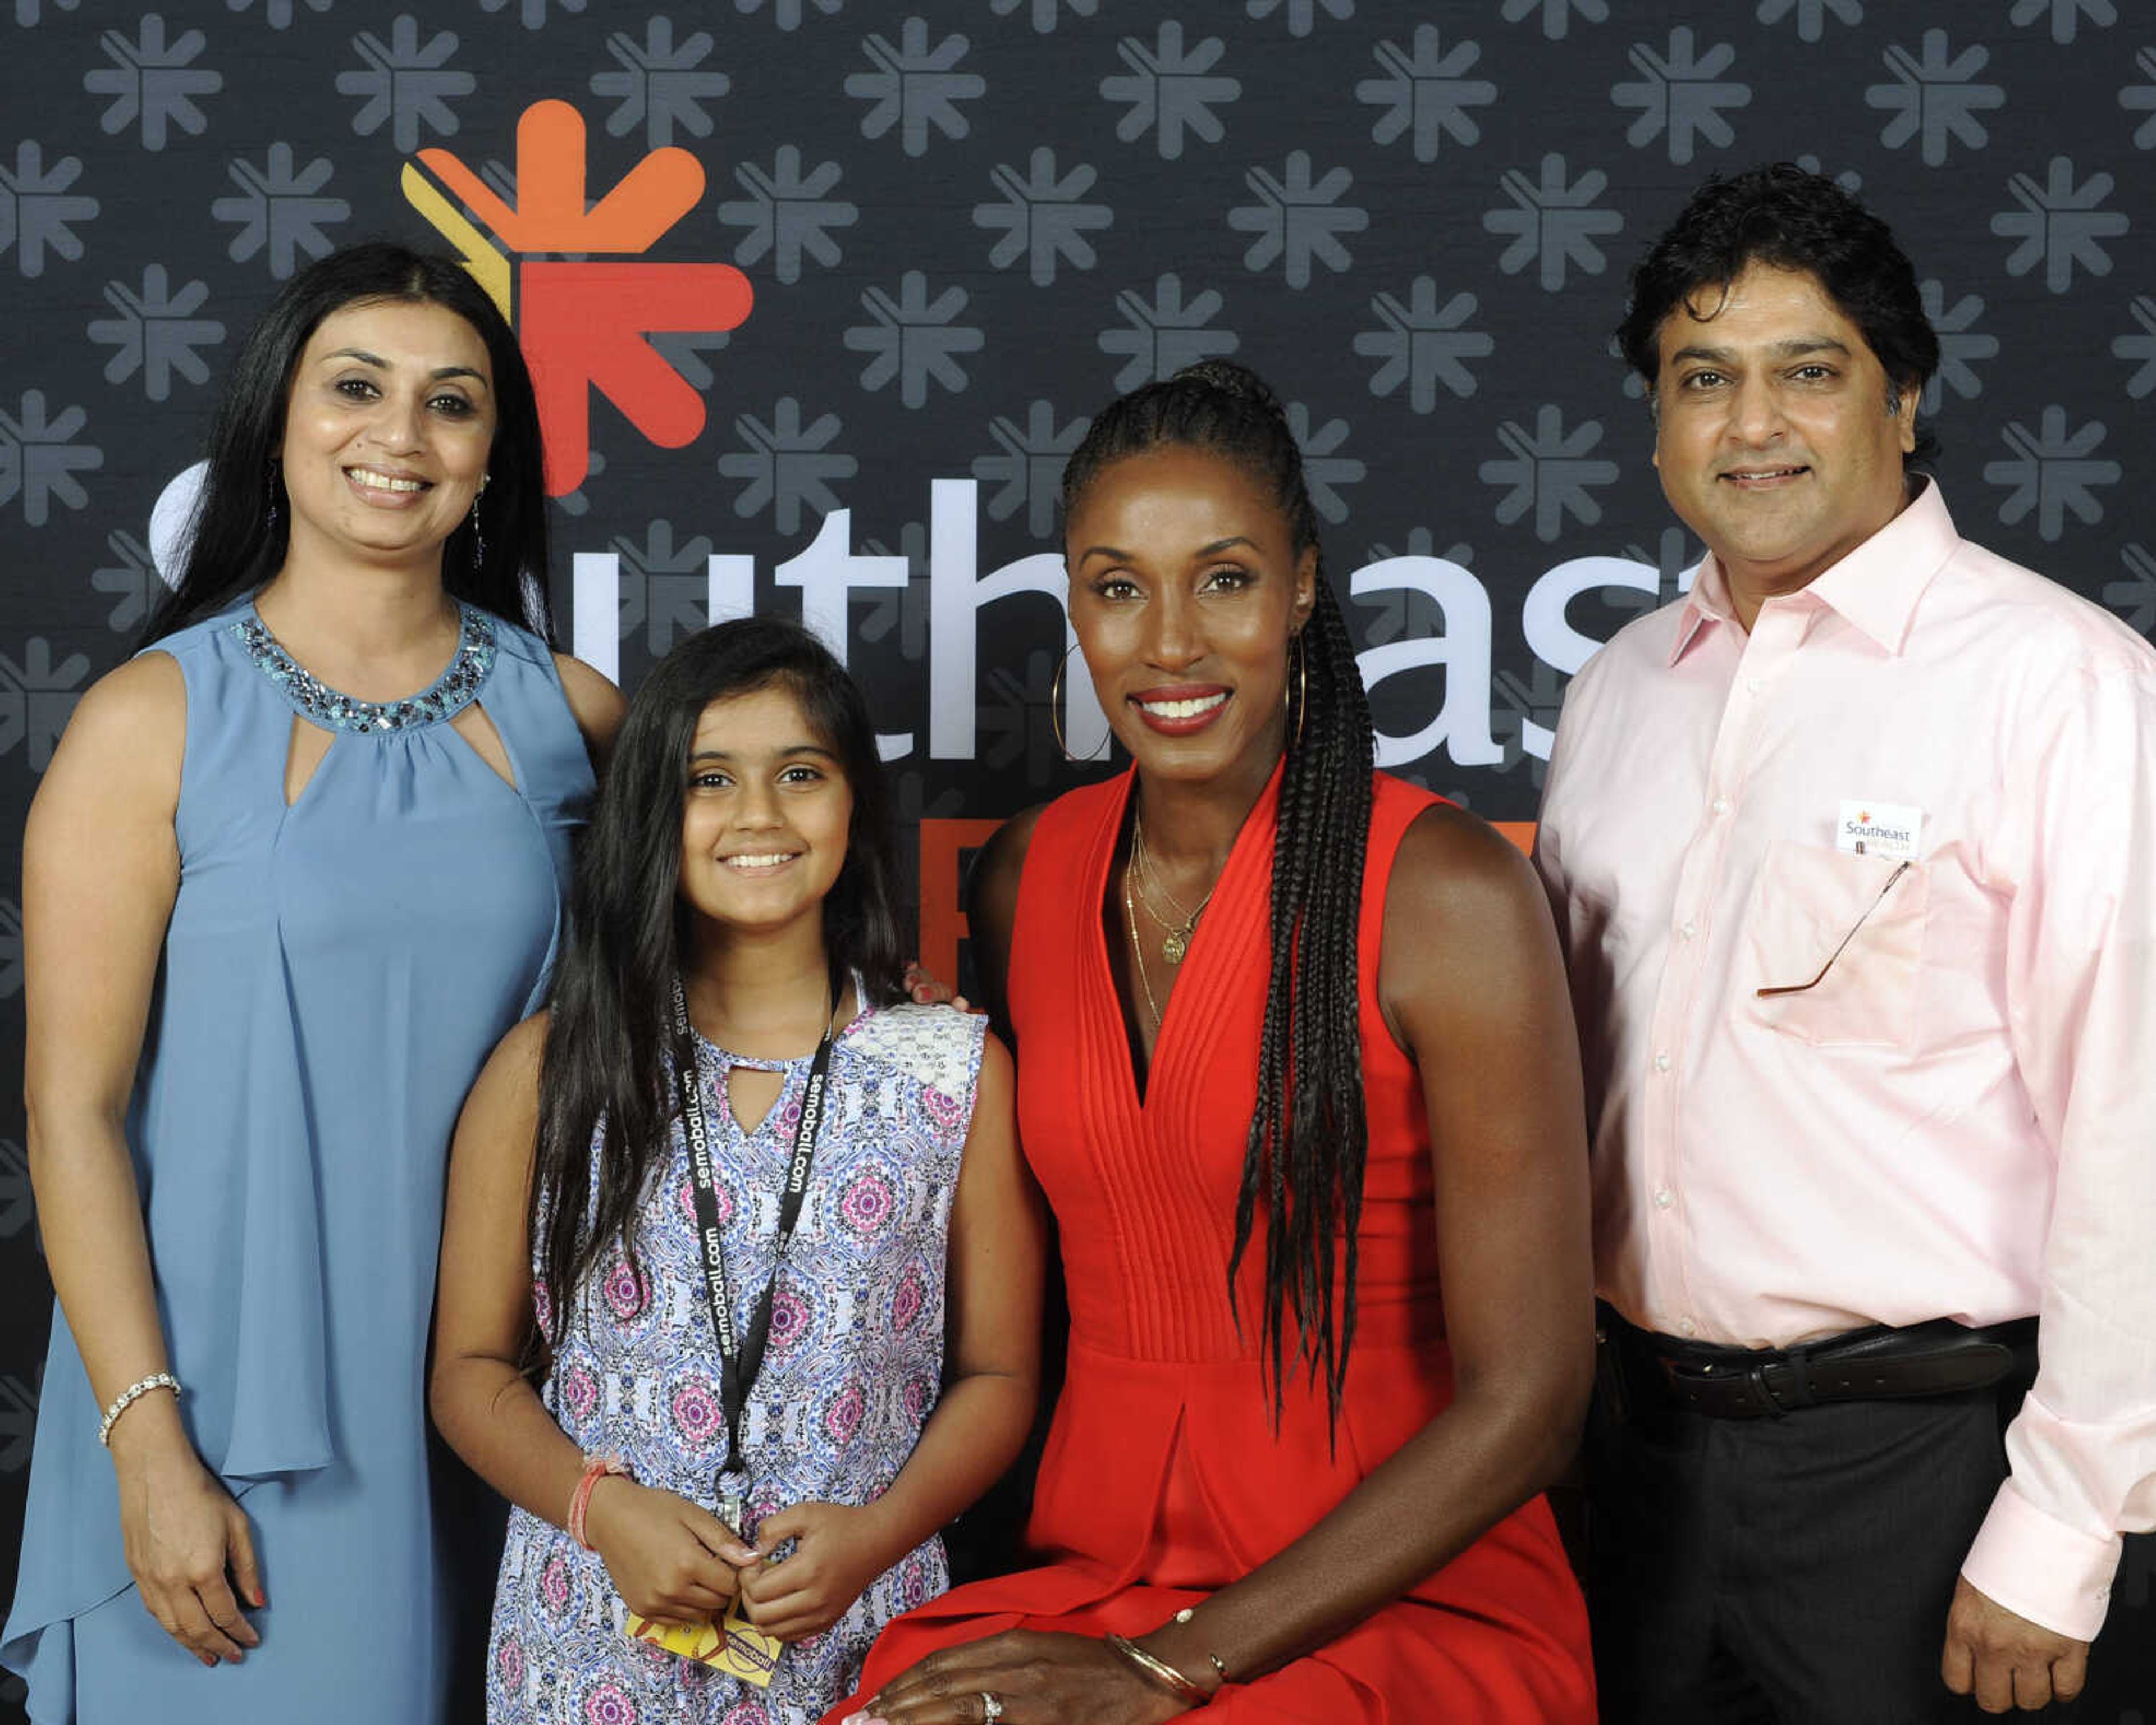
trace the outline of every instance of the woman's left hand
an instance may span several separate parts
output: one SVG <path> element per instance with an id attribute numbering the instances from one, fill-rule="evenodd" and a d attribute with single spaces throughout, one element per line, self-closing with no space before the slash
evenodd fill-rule
<path id="1" fill-rule="evenodd" d="M 1019 1630 L 936 1651 L 888 1683 L 846 1725 L 979 1725 L 993 1717 L 1009 1725 L 1159 1725 L 1188 1711 L 1188 1705 L 1148 1677 L 1101 1639 L 1070 1634 Z M 999 1703 L 999 1711 L 988 1707 L 990 1695 Z"/>
<path id="2" fill-rule="evenodd" d="M 889 1563 L 881 1541 L 875 1537 L 873 1510 L 808 1501 L 763 1517 L 757 1524 L 757 1549 L 762 1562 L 742 1569 L 740 1594 L 749 1620 L 760 1630 L 782 1640 L 792 1641 L 821 1632 L 837 1621 Z M 781 1562 L 773 1562 L 772 1553 L 790 1539 L 796 1548 Z"/>
<path id="3" fill-rule="evenodd" d="M 908 962 L 904 975 L 904 984 L 909 998 L 916 1004 L 948 1004 L 962 1012 L 972 1012 L 973 1009 L 968 1000 L 915 959 Z"/>

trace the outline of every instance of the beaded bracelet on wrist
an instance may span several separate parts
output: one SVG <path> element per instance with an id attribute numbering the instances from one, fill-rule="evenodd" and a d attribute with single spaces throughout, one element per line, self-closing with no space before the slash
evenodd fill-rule
<path id="1" fill-rule="evenodd" d="M 610 1476 L 632 1478 L 629 1466 L 617 1456 L 588 1456 L 572 1494 L 564 1526 L 567 1532 L 577 1545 L 586 1551 L 594 1550 L 586 1534 L 586 1520 L 590 1497 L 599 1479 Z"/>
<path id="2" fill-rule="evenodd" d="M 97 1434 L 100 1445 L 109 1449 L 111 1430 L 118 1420 L 141 1398 L 154 1390 L 168 1389 L 177 1397 L 182 1393 L 182 1387 L 179 1380 L 168 1372 L 161 1372 L 141 1378 L 120 1393 L 104 1411 Z"/>

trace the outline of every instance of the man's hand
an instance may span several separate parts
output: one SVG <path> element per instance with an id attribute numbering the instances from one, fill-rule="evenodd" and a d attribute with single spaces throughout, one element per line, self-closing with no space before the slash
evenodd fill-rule
<path id="1" fill-rule="evenodd" d="M 1946 1685 L 1958 1694 L 1974 1694 L 1983 1711 L 1998 1714 L 2018 1707 L 2033 1710 L 2078 1696 L 2085 1681 L 2088 1643 L 2053 1632 L 1998 1604 L 1958 1577 L 1947 1627 L 1941 1669 Z"/>

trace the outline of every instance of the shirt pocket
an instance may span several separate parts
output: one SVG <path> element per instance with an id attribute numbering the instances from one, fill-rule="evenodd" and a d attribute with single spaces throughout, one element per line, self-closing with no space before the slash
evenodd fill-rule
<path id="1" fill-rule="evenodd" d="M 1753 1020 L 1782 1034 L 1818 1046 L 1871 1045 L 1905 1049 L 1912 1045 L 1929 883 L 1924 865 L 1776 839 L 1766 854 L 1746 922 L 1737 974 L 1745 1009 Z M 1798 990 L 1760 998 L 1760 988 Z"/>

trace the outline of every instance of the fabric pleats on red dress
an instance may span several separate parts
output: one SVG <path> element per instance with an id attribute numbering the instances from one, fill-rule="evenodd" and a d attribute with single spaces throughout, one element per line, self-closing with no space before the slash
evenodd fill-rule
<path id="1" fill-rule="evenodd" d="M 1439 1286 L 1429 1132 L 1416 1070 L 1385 1029 L 1375 994 L 1386 884 L 1403 834 L 1435 798 L 1388 775 L 1377 774 L 1359 929 L 1359 1006 L 1369 1145 L 1359 1236 L 1358 1317 L 1337 1443 L 1330 1442 L 1324 1394 L 1293 1373 L 1276 1426 L 1258 1341 L 1265 1256 L 1262 1217 L 1229 1296 L 1235 1210 L 1255 1095 L 1270 942 L 1269 899 L 1280 778 L 1277 772 L 1240 832 L 1168 997 L 1142 1096 L 1108 961 L 1103 899 L 1132 783 L 1129 775 L 1062 797 L 1039 819 L 1023 873 L 1009 967 L 1024 1149 L 1057 1215 L 1072 1322 L 1068 1371 L 1041 1466 L 1028 1542 L 1043 1566 L 959 1588 L 892 1623 L 868 1660 L 859 1694 L 825 1717 L 836 1725 L 884 1683 L 932 1651 L 1014 1627 L 1139 1635 L 1244 1575 L 1306 1531 L 1450 1401 L 1452 1377 Z M 1207 1716 L 1240 1722 L 1591 1722 L 1595 1713 L 1586 1615 L 1546 1504 L 1535 1498 L 1403 1597 L 1312 1655 L 1218 1696 Z"/>

